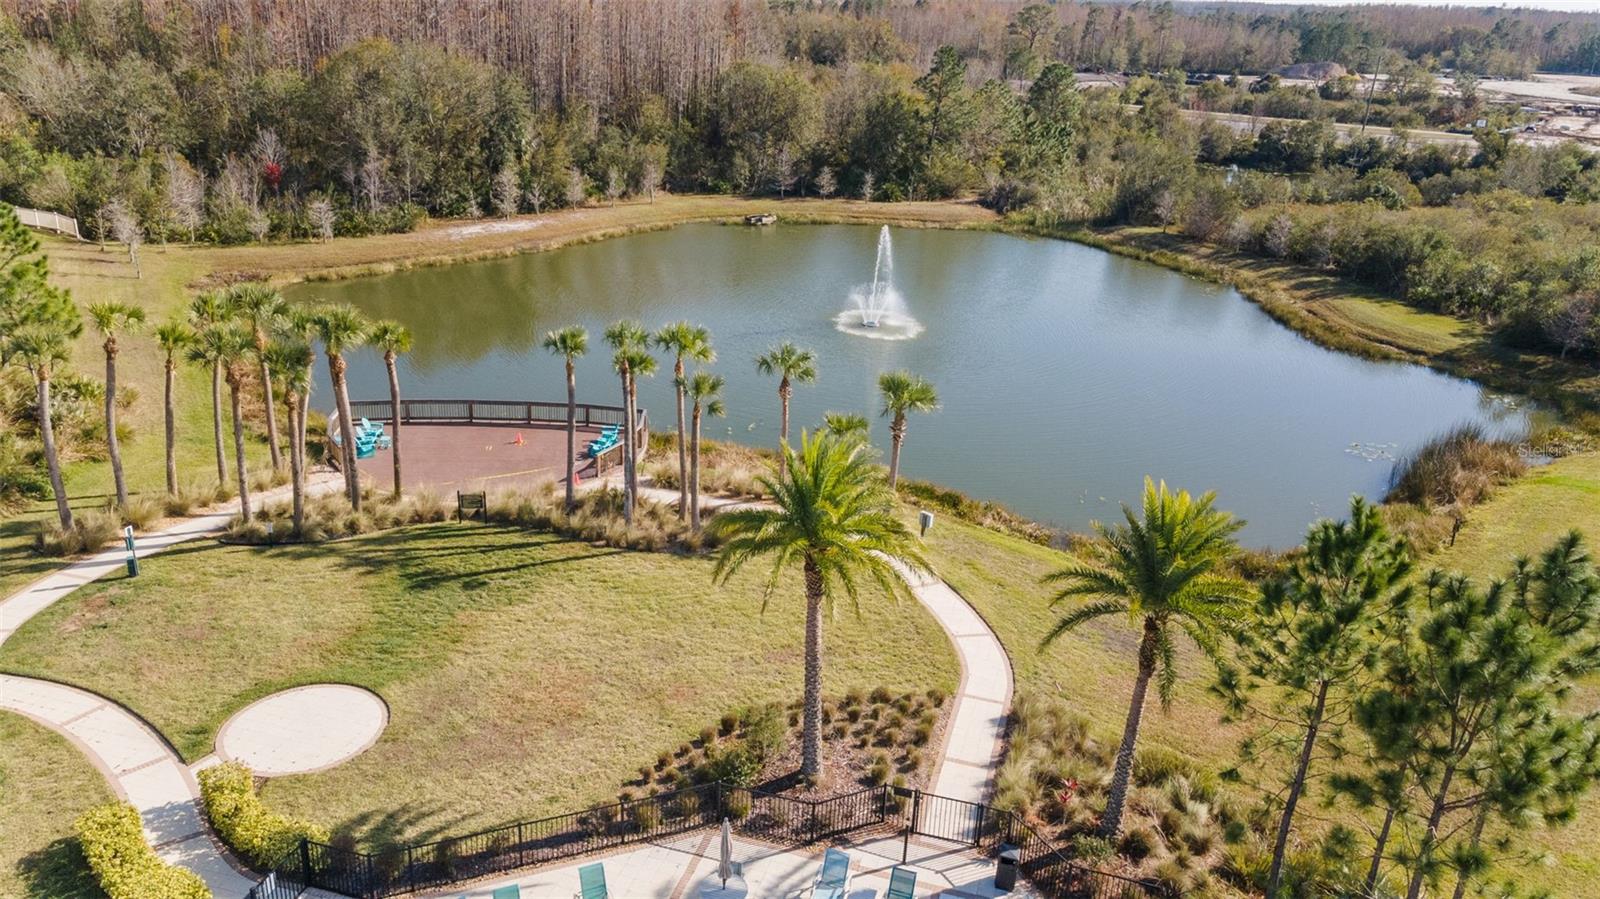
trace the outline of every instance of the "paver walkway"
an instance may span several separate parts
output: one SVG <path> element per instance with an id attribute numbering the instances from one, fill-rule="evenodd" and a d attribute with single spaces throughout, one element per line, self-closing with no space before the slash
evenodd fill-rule
<path id="1" fill-rule="evenodd" d="M 0 709 L 20 713 L 65 736 L 104 774 L 114 791 L 140 811 L 146 838 L 164 860 L 198 873 L 219 899 L 243 897 L 254 885 L 212 836 L 201 816 L 194 774 L 159 734 L 126 708 L 96 694 L 47 680 L 0 674 Z M 0 645 L 35 614 L 84 585 L 125 567 L 125 550 L 119 547 L 74 562 L 0 601 Z M 196 515 L 162 531 L 138 538 L 138 549 L 141 559 L 177 544 L 221 532 L 235 513 L 232 509 Z M 337 474 L 310 479 L 308 493 L 338 489 L 342 482 Z M 272 502 L 288 495 L 287 487 L 261 494 L 261 502 Z"/>

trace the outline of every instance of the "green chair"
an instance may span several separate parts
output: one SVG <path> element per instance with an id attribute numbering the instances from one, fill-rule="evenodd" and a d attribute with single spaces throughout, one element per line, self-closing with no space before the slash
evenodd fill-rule
<path id="1" fill-rule="evenodd" d="M 850 891 L 852 876 L 850 869 L 851 859 L 846 853 L 834 848 L 828 848 L 824 855 L 823 865 L 813 884 L 812 893 L 813 899 L 844 899 Z"/>
<path id="2" fill-rule="evenodd" d="M 889 887 L 885 895 L 886 899 L 913 899 L 915 885 L 917 877 L 914 871 L 897 866 L 892 869 Z"/>
<path id="3" fill-rule="evenodd" d="M 603 863 L 596 863 L 579 868 L 580 891 L 576 899 L 610 899 L 608 891 Z"/>
<path id="4" fill-rule="evenodd" d="M 520 899 L 520 889 L 517 885 L 513 884 L 494 890 L 491 895 L 492 899 Z"/>

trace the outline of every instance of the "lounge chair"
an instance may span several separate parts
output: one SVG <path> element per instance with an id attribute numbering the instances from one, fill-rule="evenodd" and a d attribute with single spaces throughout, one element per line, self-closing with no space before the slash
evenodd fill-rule
<path id="1" fill-rule="evenodd" d="M 494 890 L 491 895 L 491 899 L 521 899 L 520 889 L 517 885 L 513 884 L 507 886 L 501 887 Z"/>
<path id="2" fill-rule="evenodd" d="M 884 895 L 886 899 L 913 899 L 915 885 L 917 877 L 915 871 L 897 866 L 892 869 L 889 887 Z"/>
<path id="3" fill-rule="evenodd" d="M 580 893 L 575 894 L 574 899 L 609 899 L 603 863 L 596 863 L 579 868 Z"/>
<path id="4" fill-rule="evenodd" d="M 813 885 L 812 892 L 812 899 L 843 899 L 849 893 L 852 876 L 850 869 L 851 861 L 847 854 L 837 849 L 829 848 L 825 854 L 822 867 Z"/>

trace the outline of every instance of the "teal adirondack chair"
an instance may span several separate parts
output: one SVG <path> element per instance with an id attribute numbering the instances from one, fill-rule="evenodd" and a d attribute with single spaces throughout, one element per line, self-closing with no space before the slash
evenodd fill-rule
<path id="1" fill-rule="evenodd" d="M 603 863 L 596 863 L 579 868 L 580 891 L 575 899 L 609 899 Z"/>
<path id="2" fill-rule="evenodd" d="M 885 895 L 886 899 L 913 899 L 916 880 L 916 872 L 899 866 L 892 869 L 889 887 Z"/>
<path id="3" fill-rule="evenodd" d="M 520 899 L 520 889 L 517 885 L 513 884 L 508 886 L 495 889 L 491 895 L 492 899 Z"/>

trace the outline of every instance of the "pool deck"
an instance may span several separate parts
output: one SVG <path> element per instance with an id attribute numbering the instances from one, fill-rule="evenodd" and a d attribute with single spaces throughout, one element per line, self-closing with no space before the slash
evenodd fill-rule
<path id="1" fill-rule="evenodd" d="M 406 489 L 429 489 L 445 495 L 455 492 L 489 492 L 530 488 L 546 482 L 559 481 L 565 477 L 565 424 L 496 424 L 420 423 L 404 425 L 401 432 L 403 473 Z M 378 490 L 392 486 L 393 470 L 392 451 L 379 449 L 373 456 L 357 461 L 358 472 Z M 578 427 L 576 450 L 582 455 L 588 442 L 599 435 L 600 426 Z M 594 463 L 585 458 L 578 469 L 580 481 L 594 475 Z M 608 469 L 621 459 L 619 450 L 607 457 Z"/>
<path id="2" fill-rule="evenodd" d="M 569 899 L 579 893 L 578 868 L 603 862 L 610 895 L 632 899 L 699 899 L 702 887 L 721 887 L 716 880 L 719 829 L 707 828 L 649 842 L 614 853 L 524 871 L 424 895 L 441 898 L 489 899 L 495 890 L 515 885 L 523 899 Z M 898 835 L 866 837 L 857 842 L 837 844 L 851 856 L 852 885 L 846 899 L 875 899 L 888 888 L 891 868 L 903 864 L 917 873 L 915 896 L 969 899 L 1036 895 L 1025 883 L 1009 894 L 994 887 L 995 862 L 961 845 L 913 837 L 908 844 Z M 800 850 L 783 849 L 735 835 L 732 858 L 739 864 L 750 899 L 807 898 L 822 862 L 822 845 Z"/>

